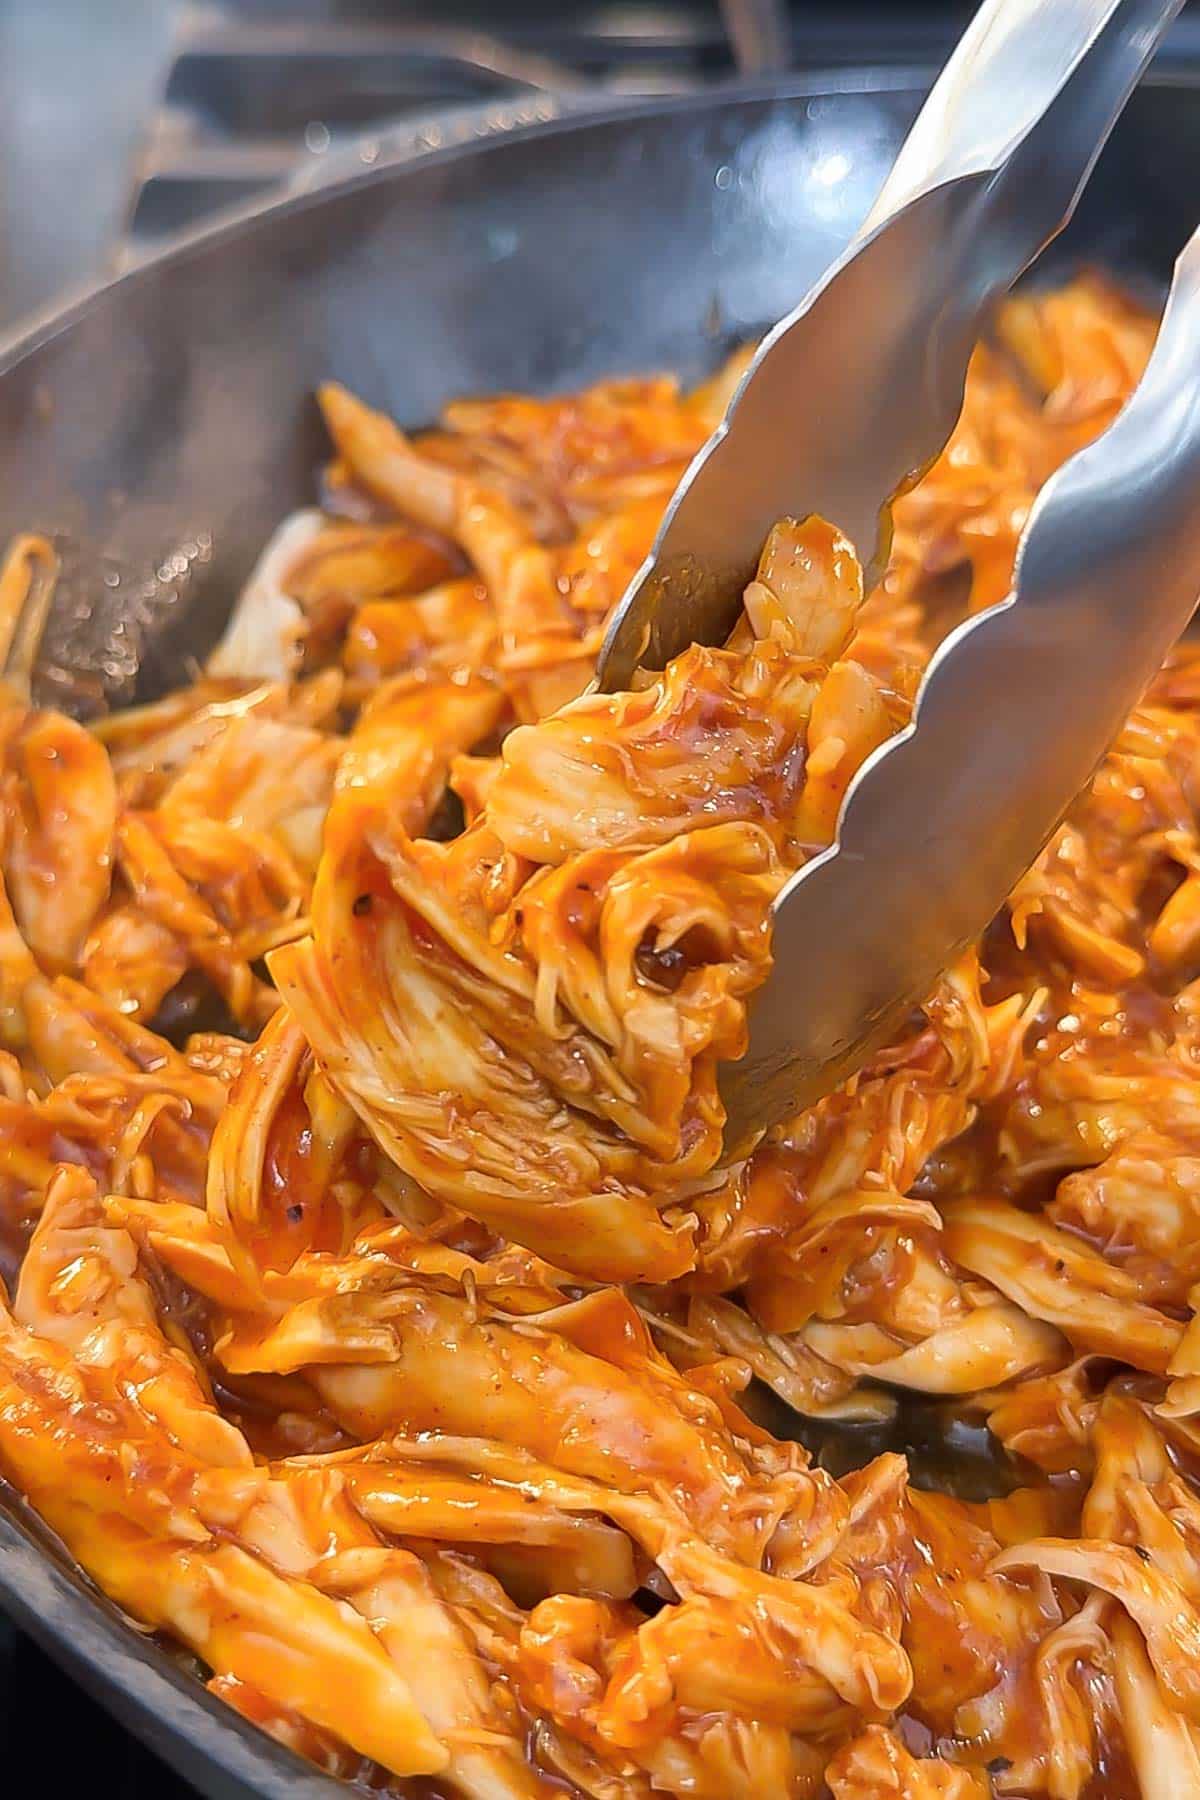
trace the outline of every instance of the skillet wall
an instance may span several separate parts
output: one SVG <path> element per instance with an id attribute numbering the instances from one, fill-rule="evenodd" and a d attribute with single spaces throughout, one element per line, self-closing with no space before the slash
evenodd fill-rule
<path id="1" fill-rule="evenodd" d="M 695 377 L 726 347 L 786 311 L 846 241 L 874 195 L 921 98 L 918 85 L 870 89 L 865 83 L 849 92 L 720 93 L 590 115 L 433 156 L 276 208 L 121 280 L 0 368 L 0 532 L 38 529 L 58 535 L 65 552 L 60 601 L 47 643 L 51 662 L 92 672 L 114 697 L 151 692 L 180 678 L 186 656 L 207 650 L 262 542 L 283 512 L 311 500 L 313 468 L 325 451 L 310 390 L 331 375 L 410 424 L 429 420 L 447 397 L 505 387 L 541 391 L 625 369 L 675 367 Z M 1193 221 L 1189 170 L 1200 136 L 1193 91 L 1177 80 L 1137 94 L 1056 257 L 1094 256 L 1162 282 Z"/>

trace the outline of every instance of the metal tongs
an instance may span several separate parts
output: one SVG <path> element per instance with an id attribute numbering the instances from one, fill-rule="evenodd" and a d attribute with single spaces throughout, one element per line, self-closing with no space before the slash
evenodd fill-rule
<path id="1" fill-rule="evenodd" d="M 913 723 L 863 764 L 844 801 L 835 845 L 794 875 L 775 903 L 773 973 L 751 1007 L 749 1052 L 721 1069 L 728 1155 L 853 1072 L 931 989 L 940 971 L 978 935 L 1045 843 L 1193 611 L 1200 589 L 1200 233 L 1180 256 L 1156 347 L 1142 382 L 1114 425 L 1046 484 L 1025 527 L 1009 599 L 955 629 L 929 663 Z M 637 667 L 657 669 L 694 641 L 724 641 L 770 525 L 781 516 L 823 513 L 879 565 L 886 555 L 888 506 L 941 452 L 960 410 L 968 358 L 995 304 L 1069 217 L 1114 123 L 1182 0 L 986 0 L 919 114 L 872 212 L 843 256 L 761 346 L 722 424 L 678 487 L 653 552 L 615 615 L 597 666 L 602 689 L 625 688 Z"/>

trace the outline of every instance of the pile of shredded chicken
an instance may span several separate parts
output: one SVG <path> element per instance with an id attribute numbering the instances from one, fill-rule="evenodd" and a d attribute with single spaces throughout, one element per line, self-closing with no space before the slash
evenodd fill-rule
<path id="1" fill-rule="evenodd" d="M 727 1167 L 716 1068 L 744 1047 L 748 1000 L 771 966 L 770 904 L 786 876 L 829 839 L 853 772 L 907 718 L 929 648 L 957 617 L 1003 598 L 1027 508 L 1048 473 L 1110 422 L 1144 366 L 1154 322 L 1094 276 L 1012 304 L 973 363 L 963 417 L 945 454 L 898 507 L 891 570 L 867 598 L 852 548 L 817 518 L 777 524 L 728 645 L 694 648 L 630 694 L 585 693 L 607 615 L 646 552 L 670 489 L 721 413 L 738 365 L 692 394 L 665 378 L 614 381 L 565 398 L 473 400 L 415 439 L 336 386 L 319 397 L 335 450 L 317 509 L 289 518 L 265 552 L 202 679 L 163 701 L 86 726 L 31 704 L 26 676 L 55 567 L 47 541 L 21 539 L 0 576 L 8 678 L 0 711 L 0 1242 L 10 1302 L 0 1309 L 0 1467 L 120 1608 L 199 1658 L 213 1693 L 324 1769 L 379 1791 L 488 1800 L 677 1796 L 691 1800 L 1179 1799 L 1200 1787 L 1200 651 L 1178 650 L 1006 910 L 886 1053 Z"/>

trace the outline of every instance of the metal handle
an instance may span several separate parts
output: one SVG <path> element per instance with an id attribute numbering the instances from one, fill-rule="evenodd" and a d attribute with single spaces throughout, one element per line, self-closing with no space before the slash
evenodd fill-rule
<path id="1" fill-rule="evenodd" d="M 1069 220 L 1107 137 L 1184 0 L 984 0 L 918 116 L 856 241 L 865 244 L 903 217 L 910 225 L 922 218 L 929 236 L 928 281 L 920 300 L 927 337 L 923 358 L 931 410 L 942 415 L 942 428 L 913 463 L 912 474 L 945 443 L 959 407 L 968 350 L 987 328 L 993 307 Z M 906 327 L 910 336 L 923 324 L 920 309 Z M 890 503 L 896 490 L 878 495 L 879 503 Z"/>
<path id="2" fill-rule="evenodd" d="M 931 91 L 859 235 L 868 234 L 918 196 L 947 180 L 1010 169 L 1016 180 L 1039 179 L 1044 232 L 1052 230 L 1083 184 L 1109 128 L 1182 5 L 1182 0 L 984 0 Z"/>

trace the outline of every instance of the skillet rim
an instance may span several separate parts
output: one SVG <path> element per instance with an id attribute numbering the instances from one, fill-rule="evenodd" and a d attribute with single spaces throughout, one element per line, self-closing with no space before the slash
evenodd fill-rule
<path id="1" fill-rule="evenodd" d="M 938 70 L 938 63 L 924 60 L 873 68 L 869 65 L 836 66 L 749 81 L 734 76 L 687 93 L 621 98 L 583 94 L 537 94 L 526 104 L 489 102 L 432 112 L 405 126 L 374 134 L 385 147 L 382 159 L 351 173 L 288 188 L 277 197 L 234 205 L 161 244 L 131 266 L 75 285 L 47 306 L 24 317 L 0 337 L 0 381 L 31 355 L 66 332 L 93 307 L 156 272 L 164 263 L 186 263 L 209 248 L 229 243 L 280 217 L 334 202 L 349 193 L 388 181 L 411 168 L 444 165 L 487 152 L 514 139 L 549 138 L 590 127 L 701 110 L 712 102 L 815 99 L 845 95 L 927 92 Z M 1200 91 L 1200 18 L 1194 44 L 1161 50 L 1158 62 L 1147 71 L 1138 87 Z M 431 142 L 430 131 L 455 131 L 454 142 Z"/>
<path id="2" fill-rule="evenodd" d="M 532 97 L 525 117 L 515 103 L 486 102 L 432 113 L 406 127 L 376 135 L 390 147 L 374 165 L 299 189 L 286 189 L 279 197 L 235 205 L 175 237 L 117 274 L 79 285 L 51 305 L 18 322 L 15 331 L 0 339 L 0 381 L 9 375 L 21 362 L 66 332 L 93 307 L 148 278 L 166 263 L 184 264 L 209 249 L 230 243 L 286 215 L 298 214 L 392 179 L 411 168 L 437 167 L 487 153 L 511 141 L 554 137 L 593 126 L 603 127 L 623 121 L 700 111 L 716 102 L 817 99 L 856 94 L 926 92 L 938 70 L 935 63 L 923 61 L 877 69 L 864 65 L 804 72 L 771 79 L 724 80 L 684 94 L 626 98 L 543 94 Z M 1200 56 L 1193 71 L 1159 71 L 1159 84 L 1200 86 Z M 429 142 L 428 132 L 449 130 L 458 134 L 452 142 Z"/>

